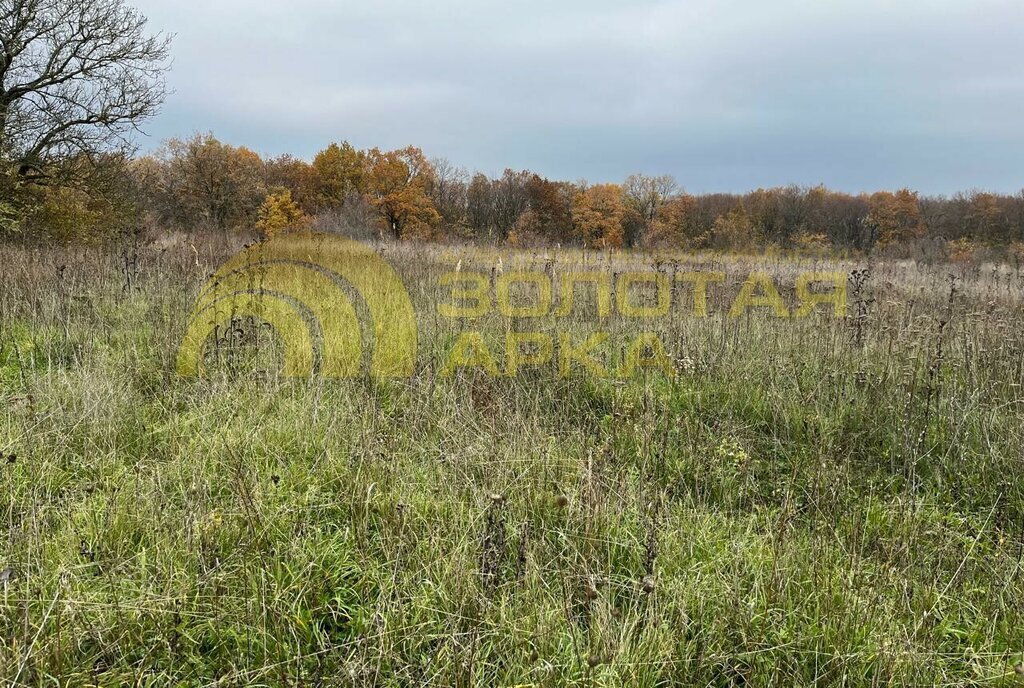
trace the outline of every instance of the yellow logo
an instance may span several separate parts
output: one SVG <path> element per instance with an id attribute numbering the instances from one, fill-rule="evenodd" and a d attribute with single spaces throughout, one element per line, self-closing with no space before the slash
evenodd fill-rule
<path id="1" fill-rule="evenodd" d="M 252 246 L 224 264 L 206 284 L 195 305 L 189 327 L 178 352 L 177 371 L 182 376 L 201 376 L 204 371 L 204 352 L 211 337 L 241 318 L 251 318 L 271 326 L 283 347 L 282 374 L 289 377 L 308 377 L 316 373 L 325 377 L 346 378 L 361 376 L 365 369 L 364 340 L 372 340 L 372 351 L 368 363 L 369 374 L 380 378 L 401 378 L 413 375 L 417 348 L 417 330 L 414 310 L 405 287 L 391 266 L 369 247 L 352 240 L 326 235 L 307 237 L 282 237 Z M 369 327 L 362 328 L 355 304 L 361 305 L 369 315 Z"/>

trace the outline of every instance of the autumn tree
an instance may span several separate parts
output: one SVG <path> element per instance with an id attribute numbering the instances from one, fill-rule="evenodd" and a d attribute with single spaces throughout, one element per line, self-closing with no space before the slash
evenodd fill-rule
<path id="1" fill-rule="evenodd" d="M 676 193 L 678 186 L 674 178 L 670 175 L 654 176 L 635 174 L 627 178 L 623 186 L 623 192 L 626 209 L 625 228 L 625 244 L 631 247 L 642 244 L 654 221 L 661 206 Z"/>
<path id="2" fill-rule="evenodd" d="M 784 225 L 786 220 L 783 213 L 782 203 L 780 198 L 781 189 L 773 189 L 759 188 L 742 197 L 738 202 L 742 203 L 752 223 L 756 226 L 759 233 L 771 241 L 787 234 Z"/>
<path id="3" fill-rule="evenodd" d="M 293 199 L 290 189 L 278 189 L 268 194 L 258 211 L 258 219 L 255 226 L 265 237 L 270 238 L 286 232 L 301 230 L 308 225 L 309 219 Z"/>
<path id="4" fill-rule="evenodd" d="M 384 153 L 374 147 L 367 155 L 366 186 L 372 203 L 379 213 L 387 233 L 394 239 L 429 238 L 441 220 L 440 216 L 427 194 L 427 190 L 433 179 L 433 170 L 420 149 L 411 147 Z"/>
<path id="5" fill-rule="evenodd" d="M 572 208 L 573 227 L 576 233 L 587 247 L 618 248 L 622 246 L 624 241 L 624 230 L 623 223 L 626 213 L 621 186 L 614 184 L 599 184 L 579 190 L 574 198 Z"/>
<path id="6" fill-rule="evenodd" d="M 322 209 L 335 209 L 341 207 L 350 195 L 363 193 L 366 189 L 366 173 L 367 163 L 366 154 L 356 149 L 347 141 L 340 144 L 333 143 L 315 156 L 312 165 L 315 174 L 317 187 L 315 197 L 316 204 Z"/>
<path id="7" fill-rule="evenodd" d="M 18 218 L 18 232 L 25 236 L 52 241 L 92 244 L 132 236 L 139 228 L 137 222 L 139 200 L 135 179 L 130 170 L 130 162 L 123 154 L 109 153 L 94 157 L 76 156 L 63 162 L 65 169 L 75 180 L 75 184 L 29 184 L 21 190 L 25 201 Z"/>
<path id="8" fill-rule="evenodd" d="M 869 200 L 869 214 L 864 220 L 864 224 L 870 232 L 873 240 L 883 247 L 898 244 L 907 244 L 925 235 L 925 226 L 922 220 L 917 192 L 904 189 L 894 192 L 879 192 L 872 195 Z"/>
<path id="9" fill-rule="evenodd" d="M 999 197 L 992 193 L 976 192 L 971 195 L 965 219 L 965 228 L 972 237 L 985 241 L 998 242 L 1004 242 L 1009 239 L 1010 232 L 1008 224 L 1008 216 Z"/>
<path id="10" fill-rule="evenodd" d="M 860 248 L 861 226 L 861 219 L 868 214 L 868 206 L 863 198 L 843 193 L 829 192 L 823 202 L 821 212 L 821 222 L 824 228 L 824 232 L 829 238 L 832 245 L 836 247 L 849 248 Z"/>
<path id="11" fill-rule="evenodd" d="M 704 248 L 710 239 L 710 233 L 703 230 L 698 220 L 697 201 L 694 196 L 683 194 L 667 200 L 657 210 L 648 232 L 646 244 L 652 247 L 669 248 Z"/>
<path id="12" fill-rule="evenodd" d="M 150 165 L 151 174 L 147 184 L 147 191 L 158 214 L 164 223 L 188 227 L 204 224 L 219 230 L 253 226 L 259 208 L 266 196 L 265 167 L 260 157 L 251 150 L 222 143 L 209 133 L 186 140 L 172 139 L 155 155 Z"/>
<path id="13" fill-rule="evenodd" d="M 537 212 L 530 209 L 523 212 L 517 220 L 507 239 L 508 244 L 515 247 L 535 247 L 545 243 L 543 225 Z"/>
<path id="14" fill-rule="evenodd" d="M 748 218 L 753 224 L 758 235 L 767 242 L 785 246 L 790 244 L 793 237 L 799 234 L 816 232 L 808 223 L 810 219 L 809 206 L 820 199 L 816 190 L 806 190 L 793 185 L 768 189 L 759 189 L 739 199 Z"/>
<path id="15" fill-rule="evenodd" d="M 520 234 L 527 230 L 541 240 L 551 243 L 564 243 L 572 241 L 572 206 L 574 190 L 568 183 L 552 181 L 534 174 L 526 182 L 525 189 L 528 201 L 528 209 L 523 215 L 530 213 L 529 221 L 515 224 Z"/>
<path id="16" fill-rule="evenodd" d="M 729 250 L 744 251 L 756 248 L 761 238 L 756 226 L 742 204 L 736 207 L 726 214 L 719 217 L 715 220 L 711 233 L 711 239 L 714 247 L 721 250 Z"/>
<path id="17" fill-rule="evenodd" d="M 820 255 L 827 251 L 831 244 L 829 233 L 830 228 L 826 216 L 826 205 L 831 194 L 822 184 L 814 187 L 803 189 L 792 187 L 794 214 L 782 236 L 774 239 L 775 243 L 788 248 L 796 248 L 806 252 L 812 252 Z"/>
<path id="18" fill-rule="evenodd" d="M 866 201 L 861 198 L 831 191 L 821 185 L 808 188 L 793 186 L 759 189 L 729 201 L 730 209 L 717 212 L 716 216 L 727 215 L 735 205 L 742 204 L 761 241 L 784 247 L 796 247 L 810 245 L 820 249 L 829 245 L 852 247 L 860 247 L 862 220 L 868 213 Z"/>
<path id="19" fill-rule="evenodd" d="M 265 161 L 265 180 L 267 188 L 279 188 L 289 190 L 295 202 L 307 214 L 315 213 L 319 208 L 317 203 L 318 185 L 318 176 L 312 165 L 305 161 L 287 154 Z"/>

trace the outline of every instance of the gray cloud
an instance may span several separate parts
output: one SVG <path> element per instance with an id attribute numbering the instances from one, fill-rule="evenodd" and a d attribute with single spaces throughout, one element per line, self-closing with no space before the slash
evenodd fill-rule
<path id="1" fill-rule="evenodd" d="M 907 185 L 931 194 L 980 187 L 1010 192 L 1024 188 L 1024 73 L 1020 69 L 1024 9 L 1018 0 L 921 0 L 912 4 L 878 0 L 775 0 L 681 0 L 670 2 L 587 0 L 492 2 L 485 0 L 387 0 L 364 3 L 298 0 L 282 5 L 255 7 L 249 1 L 135 0 L 156 29 L 177 33 L 171 97 L 142 145 L 150 148 L 161 138 L 210 129 L 226 140 L 272 154 L 292 152 L 307 158 L 331 140 L 348 139 L 358 146 L 395 147 L 412 143 L 469 168 L 497 174 L 506 166 L 532 169 L 552 177 L 598 181 L 619 180 L 631 172 L 672 173 L 692 191 L 743 190 L 759 186 L 820 183 L 850 191 Z"/>

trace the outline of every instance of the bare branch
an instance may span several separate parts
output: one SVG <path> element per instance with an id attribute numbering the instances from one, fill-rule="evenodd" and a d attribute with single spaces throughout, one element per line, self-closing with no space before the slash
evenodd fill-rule
<path id="1" fill-rule="evenodd" d="M 0 0 L 0 159 L 8 169 L 38 171 L 74 157 L 128 146 L 127 135 L 156 113 L 166 94 L 164 81 L 170 41 L 168 36 L 146 34 L 146 18 L 120 0 Z"/>

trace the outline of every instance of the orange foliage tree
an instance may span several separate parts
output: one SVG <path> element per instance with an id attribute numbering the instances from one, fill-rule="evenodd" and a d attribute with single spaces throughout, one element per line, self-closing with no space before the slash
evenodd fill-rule
<path id="1" fill-rule="evenodd" d="M 617 248 L 622 247 L 624 240 L 624 228 L 623 223 L 626 213 L 621 186 L 614 184 L 598 184 L 581 190 L 574 197 L 572 207 L 573 228 L 586 247 Z"/>
<path id="2" fill-rule="evenodd" d="M 869 214 L 865 219 L 865 224 L 873 231 L 875 240 L 882 247 L 909 242 L 924 236 L 926 230 L 922 217 L 917 193 L 906 189 L 895 192 L 879 192 L 872 195 L 869 200 Z"/>
<path id="3" fill-rule="evenodd" d="M 440 215 L 429 198 L 427 191 L 433 179 L 432 167 L 419 148 L 411 147 L 385 153 L 375 148 L 367 153 L 366 187 L 373 205 L 379 212 L 387 232 L 395 239 L 421 238 L 426 239 L 432 236 L 441 219 Z"/>
<path id="4" fill-rule="evenodd" d="M 651 224 L 646 243 L 651 247 L 670 248 L 705 248 L 710 238 L 710 234 L 701 228 L 697 215 L 697 201 L 692 195 L 681 195 L 667 201 L 658 208 Z"/>

